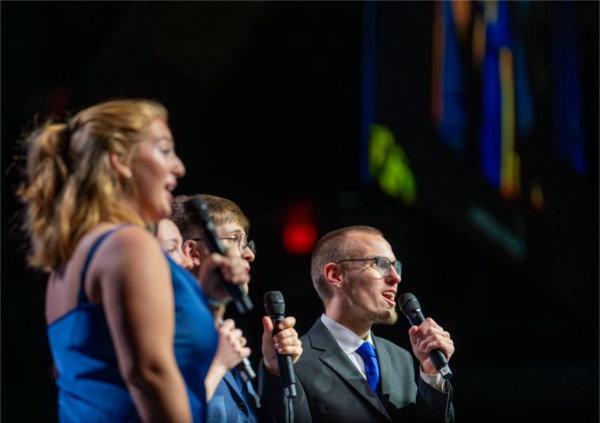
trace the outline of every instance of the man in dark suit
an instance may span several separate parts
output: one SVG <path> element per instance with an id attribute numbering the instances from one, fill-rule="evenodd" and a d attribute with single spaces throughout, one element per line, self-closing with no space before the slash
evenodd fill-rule
<path id="1" fill-rule="evenodd" d="M 325 312 L 302 338 L 303 354 L 295 365 L 298 395 L 293 402 L 295 422 L 406 422 L 418 420 L 448 422 L 453 421 L 454 412 L 451 401 L 451 387 L 442 378 L 426 354 L 433 349 L 440 349 L 449 360 L 455 350 L 450 335 L 431 319 L 410 328 L 409 335 L 413 352 L 420 364 L 419 379 L 416 384 L 412 358 L 409 352 L 384 339 L 373 335 L 370 328 L 375 324 L 393 324 L 397 321 L 396 303 L 397 287 L 401 279 L 401 264 L 395 258 L 390 245 L 378 230 L 364 226 L 353 226 L 334 231 L 321 238 L 313 251 L 311 269 L 313 284 L 325 306 Z M 283 401 L 278 397 L 279 387 L 276 378 L 267 378 L 263 387 L 270 399 L 262 401 L 268 406 L 267 414 L 270 420 L 284 421 Z"/>

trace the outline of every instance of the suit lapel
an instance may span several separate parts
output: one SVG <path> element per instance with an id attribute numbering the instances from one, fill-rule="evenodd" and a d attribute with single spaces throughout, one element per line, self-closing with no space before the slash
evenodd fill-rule
<path id="1" fill-rule="evenodd" d="M 398 408 L 399 406 L 396 400 L 396 395 L 402 387 L 397 385 L 393 386 L 390 377 L 395 374 L 393 369 L 389 352 L 384 348 L 383 344 L 377 342 L 377 338 L 373 335 L 373 341 L 375 345 L 377 352 L 380 369 L 380 375 L 382 399 L 385 404 L 392 403 Z"/>
<path id="2" fill-rule="evenodd" d="M 238 371 L 234 369 L 224 375 L 225 382 L 237 403 L 240 399 L 255 412 L 260 408 L 260 399 L 250 381 L 244 382 L 241 377 L 237 380 L 233 373 Z M 244 393 L 244 388 L 239 384 L 244 384 L 246 389 Z"/>
<path id="3" fill-rule="evenodd" d="M 260 398 L 254 388 L 251 382 L 247 381 L 243 383 L 245 383 L 247 392 L 248 393 L 250 397 L 250 401 L 252 401 L 253 402 L 254 410 L 258 410 L 259 409 L 261 405 Z"/>
<path id="4" fill-rule="evenodd" d="M 386 417 L 391 420 L 391 419 L 381 401 L 373 391 L 369 387 L 367 383 L 355 366 L 341 349 L 331 334 L 319 319 L 311 329 L 308 334 L 313 348 L 323 351 L 319 359 L 337 374 L 344 381 L 364 398 L 364 400 L 370 404 L 377 410 Z"/>
<path id="5" fill-rule="evenodd" d="M 243 392 L 240 391 L 241 387 L 239 385 L 232 372 L 236 370 L 231 371 L 226 373 L 223 379 L 224 379 L 230 391 L 235 398 L 236 404 L 240 400 L 246 402 L 244 398 Z"/>

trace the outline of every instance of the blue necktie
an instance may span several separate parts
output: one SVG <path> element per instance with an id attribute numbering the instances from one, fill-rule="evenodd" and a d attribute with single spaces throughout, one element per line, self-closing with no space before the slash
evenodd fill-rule
<path id="1" fill-rule="evenodd" d="M 377 393 L 377 389 L 379 381 L 380 375 L 379 367 L 375 350 L 373 346 L 370 342 L 364 341 L 356 351 L 362 358 L 364 362 L 367 379 L 367 381 L 372 390 Z"/>

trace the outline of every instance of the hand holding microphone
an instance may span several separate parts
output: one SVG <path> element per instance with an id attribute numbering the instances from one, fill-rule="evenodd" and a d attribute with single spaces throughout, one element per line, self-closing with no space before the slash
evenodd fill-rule
<path id="1" fill-rule="evenodd" d="M 230 319 L 227 319 L 220 324 L 217 329 L 219 334 L 219 341 L 218 348 L 213 363 L 218 366 L 223 366 L 226 370 L 230 370 L 239 364 L 250 355 L 250 349 L 246 345 L 246 339 L 244 338 L 241 330 L 235 327 L 234 321 Z"/>
<path id="2" fill-rule="evenodd" d="M 248 348 L 248 354 L 246 355 L 240 353 L 241 358 L 241 362 L 235 363 L 237 364 L 237 368 L 243 380 L 247 382 L 255 378 L 256 375 L 248 358 L 250 354 L 250 350 Z M 230 319 L 223 321 L 223 319 L 219 317 L 215 317 L 215 323 L 219 332 L 220 338 L 219 344 L 222 342 L 221 337 L 223 331 L 227 332 L 229 331 L 230 323 L 225 324 L 225 322 L 231 322 L 235 327 L 235 323 Z M 244 347 L 248 341 L 242 336 L 241 330 L 237 329 L 239 332 L 239 347 Z M 232 367 L 228 367 L 229 370 Z"/>
<path id="3" fill-rule="evenodd" d="M 297 333 L 293 328 L 296 322 L 295 318 L 290 316 L 285 318 L 278 323 L 276 328 L 270 317 L 263 315 L 262 324 L 263 322 L 262 352 L 266 370 L 275 375 L 280 377 L 280 373 L 277 361 L 277 354 L 289 355 L 294 363 L 298 360 L 302 352 L 302 345 Z"/>
<path id="4" fill-rule="evenodd" d="M 226 287 L 234 287 L 239 288 L 240 295 L 245 295 L 247 290 L 246 283 L 248 279 L 247 262 L 230 250 L 223 255 L 216 253 L 212 253 L 205 256 L 202 260 L 202 264 L 198 276 L 207 295 L 211 301 L 224 306 L 228 304 L 232 298 L 231 290 Z"/>
<path id="5" fill-rule="evenodd" d="M 409 337 L 414 354 L 420 362 L 424 372 L 428 374 L 434 374 L 439 372 L 444 379 L 448 379 L 453 376 L 448 363 L 448 361 L 454 352 L 454 345 L 449 333 L 445 331 L 432 318 L 425 318 L 421 310 L 420 304 L 414 295 L 410 293 L 406 293 L 399 297 L 399 305 L 400 309 L 412 325 L 409 331 Z"/>
<path id="6" fill-rule="evenodd" d="M 204 231 L 206 244 L 210 252 L 219 254 L 211 254 L 210 259 L 218 266 L 220 271 L 216 276 L 220 279 L 220 283 L 227 291 L 234 301 L 239 314 L 243 314 L 251 310 L 253 306 L 251 299 L 247 295 L 246 289 L 235 282 L 241 282 L 244 269 L 241 267 L 233 267 L 227 266 L 227 260 L 233 260 L 234 258 L 228 256 L 227 251 L 216 233 L 216 229 L 214 223 L 210 217 L 207 203 L 197 198 L 193 198 L 190 202 L 186 204 L 186 208 L 190 211 L 195 221 L 201 225 Z M 205 275 L 204 283 L 211 279 L 211 275 Z M 218 257 L 220 255 L 225 257 Z"/>
<path id="7" fill-rule="evenodd" d="M 285 398 L 292 398 L 296 396 L 296 380 L 293 366 L 293 362 L 297 361 L 302 352 L 301 342 L 298 338 L 298 334 L 293 327 L 296 320 L 292 317 L 285 318 L 285 306 L 283 295 L 278 291 L 269 291 L 264 296 L 264 301 L 265 311 L 268 316 L 263 318 L 263 325 L 264 327 L 262 349 L 263 355 L 265 362 L 265 366 L 269 372 L 280 375 Z"/>

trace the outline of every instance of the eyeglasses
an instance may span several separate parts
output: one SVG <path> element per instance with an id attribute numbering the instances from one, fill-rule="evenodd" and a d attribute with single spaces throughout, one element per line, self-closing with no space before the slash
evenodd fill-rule
<path id="1" fill-rule="evenodd" d="M 219 240 L 227 241 L 226 245 L 232 245 L 234 244 L 238 246 L 240 253 L 243 253 L 247 247 L 253 254 L 256 254 L 256 249 L 254 240 L 248 240 L 244 237 L 234 236 L 236 237 L 220 237 Z M 191 238 L 191 240 L 198 241 L 204 241 L 203 238 Z"/>
<path id="2" fill-rule="evenodd" d="M 371 258 L 366 258 L 348 259 L 338 260 L 333 263 L 360 261 L 371 261 L 375 263 L 378 270 L 384 277 L 389 275 L 393 266 L 397 274 L 400 276 L 402 275 L 402 263 L 398 260 L 392 262 L 389 258 L 385 257 L 375 257 Z"/>

